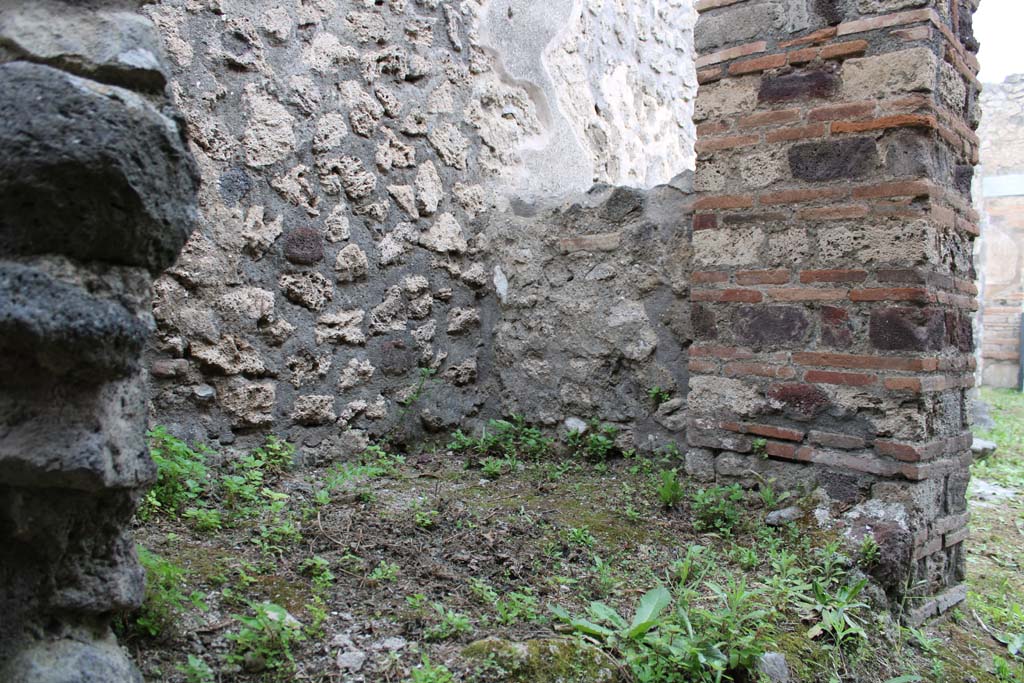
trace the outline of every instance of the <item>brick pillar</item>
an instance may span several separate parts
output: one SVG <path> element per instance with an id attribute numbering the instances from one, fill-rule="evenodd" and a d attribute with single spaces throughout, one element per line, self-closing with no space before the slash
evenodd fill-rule
<path id="1" fill-rule="evenodd" d="M 909 593 L 907 620 L 920 622 L 962 600 L 967 486 L 971 439 L 967 391 L 973 384 L 971 313 L 976 308 L 971 257 L 977 222 L 970 200 L 970 184 L 977 157 L 977 64 L 970 24 L 974 6 L 970 0 L 919 0 L 910 11 L 885 12 L 908 3 L 889 0 L 838 1 L 698 0 L 698 62 L 696 206 L 693 227 L 692 319 L 695 339 L 690 356 L 690 464 L 713 462 L 718 477 L 741 476 L 752 470 L 781 478 L 789 485 L 821 485 L 833 498 L 854 506 L 843 522 L 852 539 L 873 532 L 886 560 L 879 576 L 894 604 Z"/>

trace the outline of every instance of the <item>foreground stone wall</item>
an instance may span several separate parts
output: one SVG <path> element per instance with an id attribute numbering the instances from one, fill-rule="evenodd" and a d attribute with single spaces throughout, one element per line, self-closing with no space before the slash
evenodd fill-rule
<path id="1" fill-rule="evenodd" d="M 701 0 L 697 30 L 699 93 L 695 111 L 699 134 L 696 188 L 705 193 L 694 206 L 693 343 L 690 354 L 689 468 L 712 475 L 743 476 L 751 471 L 822 485 L 831 497 L 855 505 L 848 519 L 853 536 L 872 532 L 896 570 L 882 579 L 894 600 L 910 592 L 907 619 L 921 621 L 961 601 L 967 516 L 965 497 L 971 441 L 966 393 L 973 383 L 971 312 L 976 308 L 972 248 L 978 218 L 970 204 L 971 177 L 978 155 L 977 61 L 971 29 L 972 3 L 962 0 L 778 2 L 750 0 Z"/>
<path id="2" fill-rule="evenodd" d="M 605 368 L 608 378 L 630 377 L 628 409 L 614 392 L 565 388 L 566 396 L 533 411 L 552 426 L 570 417 L 632 420 L 651 377 L 684 389 L 685 369 L 647 371 L 651 357 L 678 354 L 680 340 L 624 352 L 618 339 L 636 331 L 652 336 L 662 304 L 647 306 L 643 299 L 666 285 L 635 282 L 664 258 L 653 250 L 616 241 L 564 249 L 544 239 L 620 231 L 646 212 L 635 207 L 589 226 L 557 207 L 598 201 L 581 195 L 596 181 L 651 187 L 668 182 L 692 160 L 693 10 L 688 0 L 581 2 L 391 0 L 376 4 L 344 0 L 286 1 L 162 0 L 145 8 L 162 33 L 176 73 L 170 88 L 185 118 L 203 176 L 201 225 L 175 266 L 157 283 L 154 314 L 159 329 L 150 357 L 154 417 L 180 435 L 226 446 L 272 429 L 296 442 L 308 461 L 341 457 L 361 449 L 369 437 L 408 441 L 473 420 L 532 407 L 520 399 L 536 382 L 552 383 L 543 373 L 517 378 L 502 369 L 525 343 L 541 354 L 551 331 L 579 342 L 565 357 Z M 563 304 L 538 293 L 540 282 L 558 288 L 558 277 L 573 283 L 603 344 L 591 345 Z M 576 271 L 589 263 L 591 253 L 608 262 L 590 280 Z M 663 234 L 669 219 L 681 236 L 689 225 L 682 214 L 656 219 Z M 546 317 L 546 300 L 553 306 L 546 328 L 524 320 Z M 541 279 L 523 280 L 544 263 Z M 524 340 L 525 329 L 546 335 Z"/>
<path id="3" fill-rule="evenodd" d="M 1003 84 L 986 84 L 981 99 L 983 114 L 979 134 L 981 140 L 978 207 L 985 220 L 979 253 L 983 283 L 981 321 L 980 375 L 983 384 L 998 387 L 1020 387 L 1020 331 L 1022 308 L 1024 304 L 1024 76 L 1011 76 Z"/>
<path id="4" fill-rule="evenodd" d="M 166 75 L 155 28 L 125 1 L 102 11 L 56 1 L 0 5 L 0 308 L 0 552 L 0 681 L 133 681 L 142 679 L 114 642 L 109 623 L 115 614 L 140 606 L 145 582 L 127 529 L 140 498 L 157 474 L 145 443 L 146 389 L 140 356 L 151 327 L 151 282 L 172 263 L 195 224 L 198 175 L 172 108 L 164 96 Z"/>

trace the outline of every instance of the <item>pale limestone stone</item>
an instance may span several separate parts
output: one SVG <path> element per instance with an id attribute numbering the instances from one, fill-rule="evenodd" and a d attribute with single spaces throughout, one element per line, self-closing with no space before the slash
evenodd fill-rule
<path id="1" fill-rule="evenodd" d="M 443 198 L 444 187 L 435 165 L 428 159 L 419 166 L 415 181 L 417 207 L 421 214 L 428 216 L 436 212 Z"/>
<path id="2" fill-rule="evenodd" d="M 249 111 L 248 126 L 242 138 L 248 164 L 254 167 L 268 166 L 289 156 L 294 150 L 296 143 L 293 127 L 296 121 L 281 103 L 254 85 L 248 85 L 245 90 L 245 101 Z"/>
<path id="3" fill-rule="evenodd" d="M 308 395 L 296 397 L 290 416 L 294 422 L 307 426 L 318 426 L 333 423 L 337 418 L 334 411 L 334 397 L 327 395 Z"/>
<path id="4" fill-rule="evenodd" d="M 480 318 L 479 311 L 474 308 L 460 308 L 451 309 L 448 314 L 446 331 L 450 335 L 456 335 L 463 334 L 480 325 Z"/>
<path id="5" fill-rule="evenodd" d="M 845 100 L 858 101 L 889 97 L 917 92 L 931 92 L 936 89 L 938 76 L 938 59 L 928 47 L 918 47 L 869 57 L 849 59 L 842 63 L 842 93 Z"/>
<path id="6" fill-rule="evenodd" d="M 258 287 L 241 287 L 227 292 L 217 300 L 216 307 L 221 314 L 233 316 L 246 320 L 255 321 L 273 318 L 274 312 L 274 293 Z"/>
<path id="7" fill-rule="evenodd" d="M 317 344 L 321 344 L 325 342 L 358 345 L 365 344 L 366 336 L 362 329 L 365 314 L 364 310 L 342 310 L 336 312 L 324 314 L 317 319 L 315 331 L 314 331 Z"/>
<path id="8" fill-rule="evenodd" d="M 349 244 L 338 253 L 334 267 L 337 281 L 342 283 L 349 282 L 366 277 L 368 269 L 368 261 L 365 253 L 357 244 Z"/>
<path id="9" fill-rule="evenodd" d="M 317 356 L 305 350 L 294 356 L 290 356 L 286 361 L 286 367 L 291 374 L 289 381 L 296 389 L 305 385 L 318 382 L 327 374 L 332 364 L 332 359 L 329 355 Z"/>
<path id="10" fill-rule="evenodd" d="M 461 227 L 452 214 L 444 213 L 439 215 L 430 228 L 419 236 L 419 242 L 423 247 L 439 253 L 462 253 L 467 250 L 468 244 Z"/>
<path id="11" fill-rule="evenodd" d="M 243 427 L 264 427 L 273 423 L 273 411 L 276 401 L 276 388 L 274 383 L 269 381 L 251 383 L 247 382 L 231 383 L 219 389 L 220 405 L 226 412 L 232 416 L 234 426 Z"/>
<path id="12" fill-rule="evenodd" d="M 312 147 L 314 153 L 321 154 L 340 147 L 349 132 L 343 114 L 336 112 L 330 112 L 318 119 Z"/>
<path id="13" fill-rule="evenodd" d="M 716 120 L 726 116 L 733 116 L 751 112 L 757 107 L 757 98 L 760 82 L 760 76 L 745 76 L 738 78 L 728 78 L 709 84 L 702 85 L 700 95 L 696 101 L 693 117 L 696 122 Z"/>
<path id="14" fill-rule="evenodd" d="M 369 360 L 363 359 L 352 358 L 339 374 L 338 388 L 341 390 L 347 390 L 368 383 L 372 378 L 376 370 Z"/>
<path id="15" fill-rule="evenodd" d="M 328 242 L 335 243 L 348 240 L 350 237 L 350 225 L 348 217 L 344 215 L 345 213 L 345 207 L 341 204 L 337 204 L 325 220 L 325 236 Z"/>
<path id="16" fill-rule="evenodd" d="M 693 237 L 694 263 L 702 267 L 755 265 L 759 262 L 764 241 L 764 232 L 759 228 L 743 228 L 741 229 L 719 229 L 694 231 Z"/>
<path id="17" fill-rule="evenodd" d="M 415 166 L 415 149 L 399 140 L 393 131 L 385 127 L 381 128 L 384 140 L 378 143 L 375 159 L 376 165 L 381 171 L 386 172 L 394 168 L 409 168 Z"/>
<path id="18" fill-rule="evenodd" d="M 457 127 L 450 123 L 443 123 L 434 126 L 427 134 L 428 140 L 440 157 L 444 164 L 460 170 L 466 170 L 468 161 L 468 141 L 459 131 Z"/>
<path id="19" fill-rule="evenodd" d="M 368 324 L 371 334 L 378 334 L 391 331 L 400 331 L 406 329 L 406 304 L 400 287 L 393 286 L 386 291 L 383 301 L 371 310 Z"/>
<path id="20" fill-rule="evenodd" d="M 354 62 L 358 56 L 356 49 L 350 46 L 342 45 L 336 36 L 327 32 L 322 32 L 317 34 L 303 51 L 303 60 L 305 64 L 315 71 L 325 74 L 329 73 L 339 66 Z"/>
<path id="21" fill-rule="evenodd" d="M 333 286 L 323 275 L 317 272 L 309 272 L 311 273 L 285 274 L 280 277 L 279 284 L 285 295 L 289 300 L 313 311 L 320 311 L 327 301 L 333 300 Z"/>
<path id="22" fill-rule="evenodd" d="M 388 192 L 403 211 L 412 218 L 419 218 L 419 213 L 416 206 L 416 198 L 415 191 L 411 185 L 389 185 L 387 188 Z"/>
<path id="23" fill-rule="evenodd" d="M 207 344 L 196 340 L 191 343 L 191 353 L 193 358 L 225 375 L 235 375 L 242 374 L 256 376 L 264 374 L 266 367 L 257 350 L 245 339 L 231 335 L 226 335 L 215 344 Z"/>

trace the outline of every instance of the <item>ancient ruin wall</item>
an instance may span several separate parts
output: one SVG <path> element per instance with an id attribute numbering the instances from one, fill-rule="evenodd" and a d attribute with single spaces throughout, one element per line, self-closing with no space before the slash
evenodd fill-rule
<path id="1" fill-rule="evenodd" d="M 967 391 L 973 384 L 971 313 L 976 308 L 972 248 L 978 219 L 969 202 L 972 172 L 978 156 L 977 47 L 971 33 L 972 2 L 964 0 L 823 0 L 809 3 L 744 0 L 700 0 L 697 30 L 699 91 L 695 112 L 699 132 L 696 188 L 705 194 L 694 204 L 692 297 L 694 345 L 690 349 L 689 439 L 688 469 L 702 476 L 774 476 L 823 487 L 832 498 L 850 502 L 850 534 L 873 533 L 892 572 L 881 578 L 892 596 L 911 594 L 906 618 L 917 621 L 942 612 L 962 599 L 967 515 L 965 497 L 971 441 Z"/>
<path id="2" fill-rule="evenodd" d="M 195 224 L 198 174 L 164 90 L 166 74 L 153 24 L 134 12 L 135 2 L 107 3 L 103 10 L 55 1 L 0 4 L 0 310 L 0 599 L 0 681 L 141 681 L 141 677 L 118 647 L 109 627 L 114 615 L 140 607 L 145 579 L 127 530 L 142 495 L 157 475 L 146 445 L 146 385 L 140 357 L 151 327 L 151 283 L 172 262 Z"/>
<path id="3" fill-rule="evenodd" d="M 1024 291 L 1024 163 L 1024 76 L 1012 76 L 1001 84 L 986 84 L 981 97 L 982 121 L 978 131 L 981 142 L 981 158 L 978 207 L 985 217 L 979 260 L 984 286 L 982 294 L 980 368 L 982 383 L 991 387 L 1020 387 L 1020 330 Z"/>
<path id="4" fill-rule="evenodd" d="M 681 209 L 666 213 L 667 191 L 598 208 L 608 193 L 584 194 L 595 181 L 650 187 L 667 183 L 692 161 L 692 97 L 696 87 L 691 45 L 694 13 L 688 0 L 439 2 L 435 0 L 343 1 L 164 0 L 145 9 L 161 30 L 175 73 L 170 89 L 185 118 L 202 172 L 201 224 L 176 265 L 157 283 L 154 315 L 159 330 L 150 357 L 153 415 L 179 435 L 223 446 L 271 430 L 289 436 L 308 460 L 343 457 L 383 434 L 401 442 L 516 409 L 552 427 L 569 418 L 632 421 L 651 412 L 648 384 L 686 392 L 680 340 L 663 333 L 662 312 L 671 310 L 678 330 L 685 282 L 667 271 L 665 244 L 685 237 L 689 221 Z M 533 386 L 546 398 L 539 404 L 524 400 Z M 515 361 L 519 353 L 543 359 L 532 365 Z M 662 243 L 628 242 L 653 233 Z M 574 380 L 557 388 L 563 374 Z"/>

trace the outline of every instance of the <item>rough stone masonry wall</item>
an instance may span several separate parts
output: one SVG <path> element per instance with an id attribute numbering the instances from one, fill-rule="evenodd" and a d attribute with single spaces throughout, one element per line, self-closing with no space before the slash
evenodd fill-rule
<path id="1" fill-rule="evenodd" d="M 141 681 L 141 677 L 118 647 L 109 628 L 113 616 L 141 605 L 145 582 L 127 529 L 142 494 L 157 474 L 145 443 L 146 387 L 140 357 L 151 326 L 151 283 L 173 261 L 195 224 L 198 175 L 164 91 L 166 75 L 154 26 L 134 11 L 136 2 L 105 2 L 103 10 L 79 3 L 41 2 L 0 4 L 0 296 L 0 553 L 0 680 L 14 682 Z"/>
<path id="2" fill-rule="evenodd" d="M 700 0 L 697 30 L 699 91 L 695 115 L 699 133 L 693 244 L 693 345 L 690 351 L 690 470 L 736 476 L 751 470 L 818 482 L 833 498 L 855 505 L 848 518 L 873 535 L 899 570 L 886 579 L 891 598 L 910 594 L 907 619 L 918 622 L 961 601 L 967 516 L 965 500 L 971 440 L 966 392 L 973 383 L 971 312 L 976 308 L 972 250 L 977 220 L 968 196 L 978 151 L 977 65 L 970 21 L 976 4 L 966 0 L 818 0 L 814 1 Z M 764 454 L 753 453 L 758 437 L 768 439 Z"/>
<path id="3" fill-rule="evenodd" d="M 654 336 L 662 310 L 685 292 L 685 284 L 665 273 L 663 243 L 620 243 L 655 224 L 687 226 L 685 215 L 658 213 L 666 193 L 600 210 L 606 194 L 583 195 L 595 181 L 650 187 L 668 182 L 692 162 L 693 10 L 689 0 L 439 2 L 435 0 L 162 0 L 144 9 L 160 29 L 174 65 L 172 95 L 183 111 L 203 176 L 201 224 L 178 261 L 156 285 L 154 315 L 159 328 L 150 361 L 154 418 L 179 435 L 223 447 L 273 430 L 288 435 L 308 461 L 345 457 L 381 435 L 403 442 L 515 409 L 552 425 L 571 417 L 632 420 L 652 411 L 644 395 L 649 381 L 685 391 L 685 364 L 677 360 L 681 344 L 664 335 L 656 352 Z M 542 404 L 522 399 L 538 381 L 542 395 L 564 375 L 574 381 Z M 521 366 L 514 358 L 525 349 L 546 360 Z M 436 373 L 419 392 L 421 371 Z M 575 245 L 558 241 L 603 234 Z M 628 350 L 636 334 L 648 347 Z M 554 197 L 577 196 L 562 206 Z"/>
<path id="4" fill-rule="evenodd" d="M 982 384 L 998 387 L 1020 387 L 1020 328 L 1024 295 L 1024 75 L 1010 77 L 1002 84 L 986 84 L 981 99 L 983 114 L 978 133 L 981 140 L 981 159 L 978 207 L 985 220 L 980 247 L 980 269 L 983 282 L 981 320 L 980 376 Z"/>

